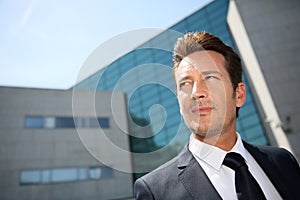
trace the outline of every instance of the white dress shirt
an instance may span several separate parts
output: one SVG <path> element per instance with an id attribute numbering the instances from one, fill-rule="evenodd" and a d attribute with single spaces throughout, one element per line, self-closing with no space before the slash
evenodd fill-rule
<path id="1" fill-rule="evenodd" d="M 230 168 L 222 164 L 227 152 L 219 148 L 202 142 L 196 139 L 192 133 L 191 135 L 189 145 L 189 149 L 197 161 L 203 169 L 219 194 L 224 200 L 232 200 L 237 199 L 235 188 L 235 172 Z M 246 161 L 250 172 L 257 181 L 262 189 L 267 199 L 277 200 L 278 199 L 282 199 L 277 191 L 269 179 L 261 168 L 255 160 L 251 155 L 244 147 L 241 138 L 237 132 L 237 139 L 236 143 L 230 152 L 235 152 L 241 154 Z"/>

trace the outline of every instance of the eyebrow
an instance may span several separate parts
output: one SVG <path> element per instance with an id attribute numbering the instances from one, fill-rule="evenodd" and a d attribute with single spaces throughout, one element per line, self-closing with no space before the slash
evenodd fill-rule
<path id="1" fill-rule="evenodd" d="M 178 82 L 181 82 L 187 80 L 192 79 L 192 76 L 188 75 L 186 76 L 185 76 L 178 80 Z"/>
<path id="2" fill-rule="evenodd" d="M 213 70 L 211 71 L 205 71 L 200 73 L 203 75 L 216 74 L 221 75 L 219 76 L 224 76 L 218 71 Z"/>
<path id="3" fill-rule="evenodd" d="M 201 72 L 202 76 L 213 74 L 216 74 L 222 77 L 224 76 L 218 71 L 212 70 L 210 71 L 205 71 Z M 192 76 L 188 75 L 186 76 L 185 76 L 178 80 L 179 82 L 184 81 L 190 79 L 192 79 Z"/>

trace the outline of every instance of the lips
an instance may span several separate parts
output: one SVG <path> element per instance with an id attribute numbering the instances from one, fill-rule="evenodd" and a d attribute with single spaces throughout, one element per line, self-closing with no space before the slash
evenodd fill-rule
<path id="1" fill-rule="evenodd" d="M 191 109 L 192 113 L 203 115 L 205 115 L 209 113 L 213 110 L 213 107 L 207 106 L 203 106 L 199 107 L 195 107 Z"/>

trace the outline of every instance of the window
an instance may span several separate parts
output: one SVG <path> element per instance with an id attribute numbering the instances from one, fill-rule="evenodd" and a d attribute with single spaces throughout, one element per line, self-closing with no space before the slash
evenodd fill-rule
<path id="1" fill-rule="evenodd" d="M 40 172 L 38 171 L 27 171 L 23 173 L 21 173 L 21 175 L 20 182 L 26 184 L 36 184 L 40 182 Z"/>
<path id="2" fill-rule="evenodd" d="M 109 128 L 110 126 L 109 122 L 109 118 L 105 117 L 100 117 L 96 118 L 92 117 L 51 117 L 44 116 L 46 117 L 36 116 L 26 116 L 25 119 L 25 127 L 28 128 L 80 128 L 100 128 L 98 127 L 105 128 Z"/>
<path id="3" fill-rule="evenodd" d="M 74 119 L 71 117 L 56 117 L 55 120 L 55 127 L 58 128 L 74 128 L 75 126 Z"/>
<path id="4" fill-rule="evenodd" d="M 101 168 L 99 167 L 93 167 L 89 169 L 89 178 L 92 179 L 100 179 L 101 177 Z"/>
<path id="5" fill-rule="evenodd" d="M 54 182 L 61 182 L 76 181 L 77 179 L 77 169 L 75 168 L 68 168 L 66 169 L 54 169 L 52 170 L 52 174 L 51 181 Z"/>
<path id="6" fill-rule="evenodd" d="M 35 117 L 26 117 L 25 122 L 25 127 L 30 128 L 43 128 L 44 126 L 44 118 L 42 117 L 38 117 L 39 116 Z"/>
<path id="7" fill-rule="evenodd" d="M 87 170 L 88 172 L 87 168 L 79 168 L 78 171 L 78 179 L 81 180 L 86 180 L 87 178 Z"/>
<path id="8" fill-rule="evenodd" d="M 41 173 L 41 182 L 44 183 L 49 183 L 50 181 L 51 175 L 51 171 L 49 170 L 42 170 Z"/>
<path id="9" fill-rule="evenodd" d="M 113 176 L 113 172 L 112 168 L 105 166 L 96 166 L 94 167 L 69 168 L 46 169 L 34 170 L 25 170 L 20 172 L 20 185 L 44 184 L 55 183 L 68 182 L 88 180 L 97 180 L 105 178 L 112 178 Z"/>
<path id="10" fill-rule="evenodd" d="M 109 178 L 113 176 L 113 172 L 112 168 L 108 167 L 102 167 L 102 178 Z"/>
<path id="11" fill-rule="evenodd" d="M 109 119 L 107 118 L 99 118 L 97 119 L 99 123 L 102 128 L 109 128 Z"/>

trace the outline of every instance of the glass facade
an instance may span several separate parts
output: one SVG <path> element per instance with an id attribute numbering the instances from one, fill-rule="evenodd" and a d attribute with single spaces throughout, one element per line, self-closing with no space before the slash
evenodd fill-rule
<path id="1" fill-rule="evenodd" d="M 176 97 L 172 74 L 172 69 L 163 74 L 160 68 L 167 67 L 171 69 L 172 66 L 172 52 L 167 50 L 172 48 L 178 38 L 170 35 L 168 31 L 165 31 L 111 63 L 101 70 L 74 86 L 75 89 L 94 89 L 96 83 L 98 90 L 113 91 L 117 89 L 128 94 L 128 109 L 130 117 L 130 131 L 134 132 L 138 130 L 143 131 L 135 126 L 144 127 L 148 127 L 148 131 L 152 131 L 153 137 L 142 138 L 130 136 L 131 146 L 131 151 L 141 153 L 150 152 L 161 148 L 169 144 L 175 136 L 180 127 L 181 117 Z M 229 2 L 228 0 L 216 0 L 187 17 L 168 29 L 182 33 L 198 31 L 206 31 L 218 36 L 227 44 L 235 48 L 226 20 Z M 246 78 L 244 77 L 247 89 L 247 99 L 246 103 L 240 110 L 237 125 L 237 129 L 243 139 L 256 144 L 267 144 L 267 140 L 250 90 L 249 90 Z M 164 156 L 158 165 L 168 160 L 175 155 L 188 140 L 189 136 L 189 131 L 185 126 L 180 132 L 180 140 L 176 147 L 172 148 L 169 156 Z M 133 90 L 135 83 L 139 86 Z M 164 46 L 164 48 L 154 48 L 158 46 Z M 127 75 L 134 70 L 133 75 Z M 137 164 L 133 159 L 133 165 Z M 163 80 L 164 85 L 160 84 Z"/>

